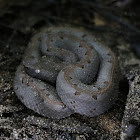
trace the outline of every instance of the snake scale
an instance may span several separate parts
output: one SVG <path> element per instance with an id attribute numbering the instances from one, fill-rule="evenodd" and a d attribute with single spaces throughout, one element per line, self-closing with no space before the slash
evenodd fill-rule
<path id="1" fill-rule="evenodd" d="M 14 85 L 14 89 L 18 97 L 24 105 L 42 115 L 51 118 L 58 119 L 63 118 L 69 116 L 74 113 L 76 113 L 90 117 L 92 117 L 103 113 L 109 109 L 117 97 L 117 92 L 116 88 L 118 84 L 116 79 L 117 79 L 116 69 L 117 65 L 115 56 L 111 49 L 100 43 L 96 39 L 92 34 L 87 31 L 70 27 L 50 27 L 46 29 L 35 35 L 29 43 L 29 46 L 26 51 L 25 56 L 15 75 Z"/>

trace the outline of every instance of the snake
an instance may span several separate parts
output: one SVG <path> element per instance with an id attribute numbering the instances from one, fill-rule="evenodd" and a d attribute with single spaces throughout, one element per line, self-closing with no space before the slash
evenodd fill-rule
<path id="1" fill-rule="evenodd" d="M 17 69 L 14 80 L 14 89 L 16 94 L 23 104 L 30 109 L 46 117 L 55 119 L 59 119 L 64 118 L 72 114 L 77 113 L 89 117 L 93 117 L 101 114 L 108 110 L 112 105 L 117 98 L 118 94 L 117 86 L 118 88 L 117 63 L 116 57 L 111 49 L 102 43 L 98 41 L 94 35 L 89 31 L 83 29 L 72 27 L 66 27 L 60 26 L 56 27 L 52 26 L 44 29 L 32 37 L 25 52 L 23 60 L 21 64 Z"/>

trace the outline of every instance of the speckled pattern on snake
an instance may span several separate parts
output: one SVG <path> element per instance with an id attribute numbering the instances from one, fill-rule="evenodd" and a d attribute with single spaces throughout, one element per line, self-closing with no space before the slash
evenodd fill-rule
<path id="1" fill-rule="evenodd" d="M 116 67 L 116 58 L 113 52 L 109 48 L 102 44 L 98 42 L 92 34 L 87 31 L 70 27 L 49 27 L 34 36 L 30 42 L 28 47 L 25 53 L 25 56 L 15 75 L 14 85 L 14 89 L 18 97 L 27 107 L 44 116 L 57 119 L 63 118 L 69 116 L 74 113 L 78 113 L 85 116 L 92 117 L 103 113 L 109 109 L 117 97 L 117 88 L 118 84 L 116 78 L 117 80 Z"/>

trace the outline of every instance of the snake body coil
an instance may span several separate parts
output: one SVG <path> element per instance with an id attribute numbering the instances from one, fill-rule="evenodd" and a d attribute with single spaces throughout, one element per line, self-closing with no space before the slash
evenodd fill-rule
<path id="1" fill-rule="evenodd" d="M 14 84 L 14 88 L 16 93 L 19 98 L 27 107 L 44 116 L 55 118 L 63 118 L 70 115 L 75 112 L 86 116 L 91 117 L 98 115 L 108 110 L 116 98 L 117 96 L 117 91 L 115 91 L 117 86 L 115 70 L 116 70 L 116 59 L 113 53 L 110 49 L 99 43 L 95 39 L 92 35 L 85 31 L 81 31 L 74 28 L 66 27 L 53 27 L 47 29 L 33 37 L 25 54 L 25 59 L 24 57 L 23 63 L 18 69 L 15 76 Z M 56 85 L 56 89 L 54 86 L 51 85 Z"/>

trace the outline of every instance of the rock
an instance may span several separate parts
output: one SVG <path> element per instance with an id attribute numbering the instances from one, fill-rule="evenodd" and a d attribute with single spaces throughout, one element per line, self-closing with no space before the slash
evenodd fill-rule
<path id="1" fill-rule="evenodd" d="M 129 81 L 129 94 L 128 94 L 125 108 L 124 115 L 122 121 L 122 127 L 121 136 L 121 140 L 124 140 L 130 137 L 136 137 L 134 138 L 138 137 L 138 133 L 140 132 L 139 126 L 140 122 L 140 105 L 139 107 L 140 103 L 140 69 L 138 69 L 136 70 L 130 71 L 126 76 Z"/>

